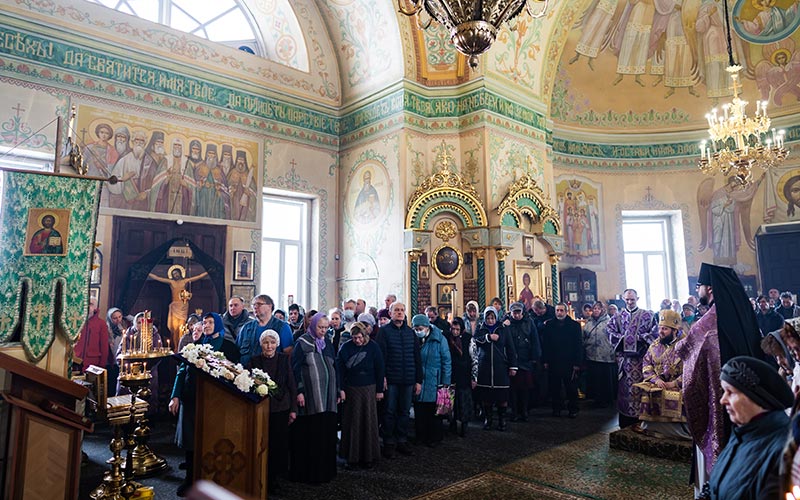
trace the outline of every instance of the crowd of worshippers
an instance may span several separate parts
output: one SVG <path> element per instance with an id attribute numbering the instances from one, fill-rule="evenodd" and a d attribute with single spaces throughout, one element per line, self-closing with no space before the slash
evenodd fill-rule
<path id="1" fill-rule="evenodd" d="M 513 302 L 505 313 L 498 297 L 481 311 L 476 301 L 467 302 L 463 316 L 447 318 L 432 307 L 408 319 L 405 305 L 390 293 L 380 311 L 360 299 L 349 299 L 327 312 L 307 311 L 295 303 L 282 312 L 267 294 L 254 297 L 249 311 L 243 298 L 231 297 L 225 314 L 190 315 L 178 351 L 190 343 L 207 343 L 232 361 L 267 371 L 279 386 L 270 403 L 269 440 L 269 487 L 274 492 L 283 480 L 320 484 L 334 479 L 338 467 L 371 469 L 379 460 L 415 453 L 410 444 L 437 447 L 447 431 L 465 437 L 472 421 L 486 430 L 506 431 L 509 421 L 527 421 L 530 409 L 549 403 L 554 417 L 578 417 L 578 399 L 589 398 L 594 406 L 606 407 L 616 403 L 620 426 L 660 439 L 691 440 L 695 449 L 692 477 L 697 498 L 756 498 L 800 496 L 800 452 L 800 420 L 792 419 L 800 405 L 795 399 L 800 383 L 800 310 L 788 292 L 748 299 L 736 274 L 729 268 L 702 264 L 696 293 L 685 304 L 665 299 L 658 313 L 639 308 L 636 290 L 623 291 L 624 307 L 595 301 L 576 321 L 568 304 L 548 305 L 537 296 L 527 311 L 524 303 Z M 108 366 L 113 379 L 115 351 L 138 331 L 137 320 L 112 307 L 103 323 L 94 300 L 84 331 L 107 332 L 108 344 L 95 347 L 85 341 L 99 336 L 82 334 L 75 352 L 84 365 Z M 167 409 L 178 418 L 176 442 L 185 452 L 186 479 L 177 490 L 182 497 L 191 488 L 195 405 L 193 370 L 179 366 Z M 454 403 L 447 415 L 438 414 L 441 388 L 453 389 Z M 159 412 L 158 398 L 151 398 L 150 412 Z M 151 382 L 157 395 L 157 371 Z"/>

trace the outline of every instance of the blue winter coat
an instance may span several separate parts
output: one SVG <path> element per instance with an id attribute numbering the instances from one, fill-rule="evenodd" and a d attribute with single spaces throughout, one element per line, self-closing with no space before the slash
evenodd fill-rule
<path id="1" fill-rule="evenodd" d="M 423 373 L 423 377 L 421 393 L 417 398 L 418 402 L 432 403 L 436 402 L 438 385 L 449 385 L 451 378 L 451 359 L 449 346 L 440 329 L 435 326 L 431 325 L 431 330 L 421 347 L 420 351 L 421 363 Z"/>
<path id="2" fill-rule="evenodd" d="M 384 358 L 385 374 L 388 384 L 409 385 L 422 382 L 422 373 L 420 365 L 420 344 L 414 332 L 405 322 L 399 327 L 391 322 L 380 328 L 377 337 L 377 342 L 382 352 Z"/>

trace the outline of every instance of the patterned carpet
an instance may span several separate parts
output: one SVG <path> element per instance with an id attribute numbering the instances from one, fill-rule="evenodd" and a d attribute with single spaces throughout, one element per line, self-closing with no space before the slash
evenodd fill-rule
<path id="1" fill-rule="evenodd" d="M 609 449 L 607 433 L 598 433 L 529 456 L 500 467 L 490 472 L 484 473 L 416 498 L 421 499 L 488 499 L 503 498 L 526 499 L 597 499 L 620 500 L 647 498 L 674 499 L 692 499 L 692 489 L 687 483 L 690 468 L 687 464 L 621 451 Z"/>
<path id="2" fill-rule="evenodd" d="M 625 500 L 629 498 L 692 499 L 691 489 L 687 484 L 689 463 L 652 458 L 645 455 L 609 449 L 609 432 L 616 429 L 617 414 L 613 408 L 597 409 L 583 403 L 579 419 L 553 418 L 547 408 L 532 411 L 528 423 L 511 423 L 507 432 L 482 431 L 477 421 L 465 439 L 448 434 L 443 444 L 433 449 L 418 445 L 413 447 L 414 456 L 384 460 L 370 470 L 340 470 L 335 480 L 325 485 L 313 486 L 283 481 L 279 493 L 270 496 L 270 500 L 304 500 L 316 497 L 347 500 L 403 500 L 411 498 L 434 499 L 494 500 L 587 499 Z M 176 499 L 175 490 L 185 475 L 177 467 L 184 453 L 173 444 L 175 429 L 174 417 L 163 417 L 154 420 L 150 443 L 154 451 L 168 460 L 171 468 L 160 475 L 140 480 L 143 484 L 155 487 L 156 500 Z M 85 435 L 84 448 L 90 460 L 82 469 L 80 498 L 88 498 L 89 491 L 100 483 L 108 466 L 110 430 L 104 425 L 98 425 L 94 433 Z"/>

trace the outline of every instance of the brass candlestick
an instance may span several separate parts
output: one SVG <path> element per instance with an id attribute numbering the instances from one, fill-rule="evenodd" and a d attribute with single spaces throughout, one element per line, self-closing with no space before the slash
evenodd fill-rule
<path id="1" fill-rule="evenodd" d="M 137 489 L 141 487 L 140 483 L 133 481 L 133 472 L 131 467 L 126 467 L 125 461 L 122 457 L 122 450 L 126 449 L 130 458 L 136 443 L 130 432 L 123 440 L 123 427 L 133 428 L 136 418 L 136 406 L 137 396 L 143 389 L 149 392 L 148 386 L 151 376 L 146 372 L 142 373 L 137 369 L 135 374 L 131 372 L 124 383 L 131 391 L 130 413 L 126 416 L 109 417 L 109 423 L 114 427 L 114 434 L 109 447 L 113 455 L 110 461 L 111 469 L 105 473 L 103 482 L 90 493 L 90 497 L 94 500 L 119 500 L 131 498 Z M 124 380 L 120 376 L 121 384 Z"/>

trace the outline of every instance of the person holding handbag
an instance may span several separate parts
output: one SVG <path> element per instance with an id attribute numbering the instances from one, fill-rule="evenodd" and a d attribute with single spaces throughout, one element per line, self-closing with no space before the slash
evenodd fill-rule
<path id="1" fill-rule="evenodd" d="M 437 395 L 439 388 L 449 386 L 451 381 L 451 357 L 448 343 L 439 329 L 431 324 L 429 318 L 424 314 L 418 314 L 412 318 L 412 327 L 421 344 L 420 353 L 423 378 L 421 390 L 414 403 L 416 440 L 430 447 L 436 447 L 443 438 L 441 417 L 436 416 L 436 409 Z"/>

